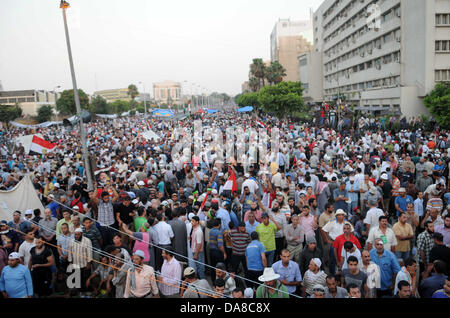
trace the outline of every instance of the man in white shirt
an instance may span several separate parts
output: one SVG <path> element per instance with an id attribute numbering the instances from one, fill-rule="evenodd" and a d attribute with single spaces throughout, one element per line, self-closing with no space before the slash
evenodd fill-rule
<path id="1" fill-rule="evenodd" d="M 244 191 L 244 187 L 248 187 L 251 193 L 256 193 L 256 192 L 259 188 L 258 184 L 253 177 L 250 177 L 250 174 L 246 173 L 245 176 L 247 178 L 242 184 L 242 189 L 241 193 L 245 192 Z"/>
<path id="2" fill-rule="evenodd" d="M 26 233 L 24 242 L 19 246 L 18 252 L 20 256 L 21 262 L 21 264 L 26 265 L 24 266 L 28 267 L 28 263 L 30 259 L 30 252 L 31 248 L 35 246 L 35 239 L 31 229 L 28 229 L 24 232 Z"/>
<path id="3" fill-rule="evenodd" d="M 340 259 L 343 261 L 342 266 L 342 270 L 346 269 L 348 268 L 347 259 L 351 256 L 355 256 L 358 260 L 358 265 L 359 269 L 361 269 L 363 264 L 361 256 L 361 252 L 357 249 L 357 247 L 351 242 L 348 241 L 344 243 L 341 254 L 342 258 Z"/>
<path id="4" fill-rule="evenodd" d="M 376 239 L 380 238 L 383 241 L 385 249 L 395 253 L 395 248 L 397 244 L 397 239 L 392 229 L 388 228 L 387 216 L 380 216 L 379 221 L 379 226 L 370 230 L 367 241 L 367 248 L 370 252 L 374 244 Z"/>
<path id="5" fill-rule="evenodd" d="M 162 248 L 173 247 L 172 246 L 172 239 L 174 238 L 174 234 L 172 228 L 169 224 L 165 222 L 165 214 L 158 214 L 157 217 L 158 223 L 153 227 L 158 234 L 158 245 L 160 248 L 156 248 L 156 260 L 155 266 L 157 271 L 160 271 L 163 263 L 162 252 Z"/>
<path id="6" fill-rule="evenodd" d="M 367 231 L 369 231 L 374 228 L 378 227 L 379 223 L 379 217 L 385 215 L 384 211 L 378 208 L 377 206 L 377 202 L 373 201 L 374 200 L 369 200 L 368 204 L 370 209 L 367 212 L 366 217 L 364 220 L 364 224 L 368 225 L 367 226 Z"/>

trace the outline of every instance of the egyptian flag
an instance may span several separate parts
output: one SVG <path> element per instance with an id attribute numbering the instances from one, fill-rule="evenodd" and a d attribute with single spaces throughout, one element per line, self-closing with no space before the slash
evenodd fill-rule
<path id="1" fill-rule="evenodd" d="M 52 143 L 41 138 L 35 135 L 34 134 L 30 148 L 30 155 L 37 154 L 45 154 L 52 151 L 56 149 L 57 145 L 56 143 Z"/>
<path id="2" fill-rule="evenodd" d="M 265 124 L 264 126 L 264 123 L 260 121 L 256 121 L 257 124 L 259 128 L 267 128 Z"/>
<path id="3" fill-rule="evenodd" d="M 294 167 L 297 163 L 297 159 L 295 155 L 293 161 L 293 165 Z"/>
<path id="4" fill-rule="evenodd" d="M 228 170 L 229 176 L 229 177 L 225 184 L 224 183 L 223 191 L 237 192 L 238 190 L 236 178 L 236 176 L 233 170 L 231 169 Z"/>

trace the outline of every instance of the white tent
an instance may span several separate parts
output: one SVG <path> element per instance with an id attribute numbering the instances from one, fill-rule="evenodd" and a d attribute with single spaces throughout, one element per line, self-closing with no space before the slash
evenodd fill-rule
<path id="1" fill-rule="evenodd" d="M 13 217 L 13 212 L 16 210 L 23 212 L 28 209 L 35 209 L 40 208 L 42 215 L 44 211 L 44 207 L 41 202 L 28 174 L 11 190 L 7 191 L 0 191 L 0 219 L 3 220 L 12 221 Z"/>
<path id="2" fill-rule="evenodd" d="M 18 147 L 20 143 L 22 144 L 25 150 L 26 155 L 27 154 L 29 153 L 32 141 L 34 135 L 33 134 L 24 136 L 17 137 L 15 138 L 15 142 Z M 43 139 L 45 139 L 42 134 L 37 133 L 39 134 L 34 134 L 37 136 Z"/>
<path id="3" fill-rule="evenodd" d="M 148 130 L 146 131 L 142 134 L 144 138 L 146 138 L 148 140 L 152 140 L 159 141 L 160 139 L 160 138 L 155 132 L 151 130 Z"/>

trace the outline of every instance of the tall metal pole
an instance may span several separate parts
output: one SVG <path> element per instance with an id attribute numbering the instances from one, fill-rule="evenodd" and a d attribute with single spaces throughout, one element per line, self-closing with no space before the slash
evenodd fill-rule
<path id="1" fill-rule="evenodd" d="M 85 170 L 87 178 L 88 186 L 88 191 L 94 189 L 93 180 L 91 173 L 90 164 L 87 147 L 85 128 L 84 129 L 83 120 L 81 114 L 81 109 L 79 97 L 76 80 L 73 62 L 70 41 L 67 23 L 66 13 L 66 9 L 65 5 L 61 0 L 61 5 L 63 16 L 65 31 L 67 47 L 71 72 L 73 86 L 75 101 L 77 112 L 79 119 L 81 140 L 82 146 L 82 152 L 85 164 Z"/>

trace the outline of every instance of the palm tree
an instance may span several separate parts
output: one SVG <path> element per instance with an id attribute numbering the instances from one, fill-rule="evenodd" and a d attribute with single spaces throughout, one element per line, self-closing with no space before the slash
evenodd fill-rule
<path id="1" fill-rule="evenodd" d="M 261 84 L 258 85 L 259 89 L 265 86 L 265 82 L 264 80 L 266 72 L 266 66 L 262 59 L 260 58 L 255 58 L 250 66 L 250 72 L 252 76 L 256 78 L 260 82 L 262 82 L 262 86 Z"/>
<path id="2" fill-rule="evenodd" d="M 286 71 L 282 65 L 277 61 L 271 62 L 270 66 L 266 68 L 266 72 L 265 76 L 267 80 L 271 85 L 276 84 L 277 84 L 283 81 L 283 77 L 286 76 Z"/>
<path id="3" fill-rule="evenodd" d="M 131 83 L 128 87 L 128 91 L 127 93 L 129 97 L 130 95 L 131 101 L 130 103 L 131 107 L 129 108 L 133 109 L 134 107 L 135 101 L 135 97 L 139 95 L 138 89 L 136 85 L 132 84 Z"/>
<path id="4" fill-rule="evenodd" d="M 259 79 L 258 79 L 255 77 L 250 77 L 249 82 L 249 86 L 252 92 L 257 92 L 260 84 Z"/>

